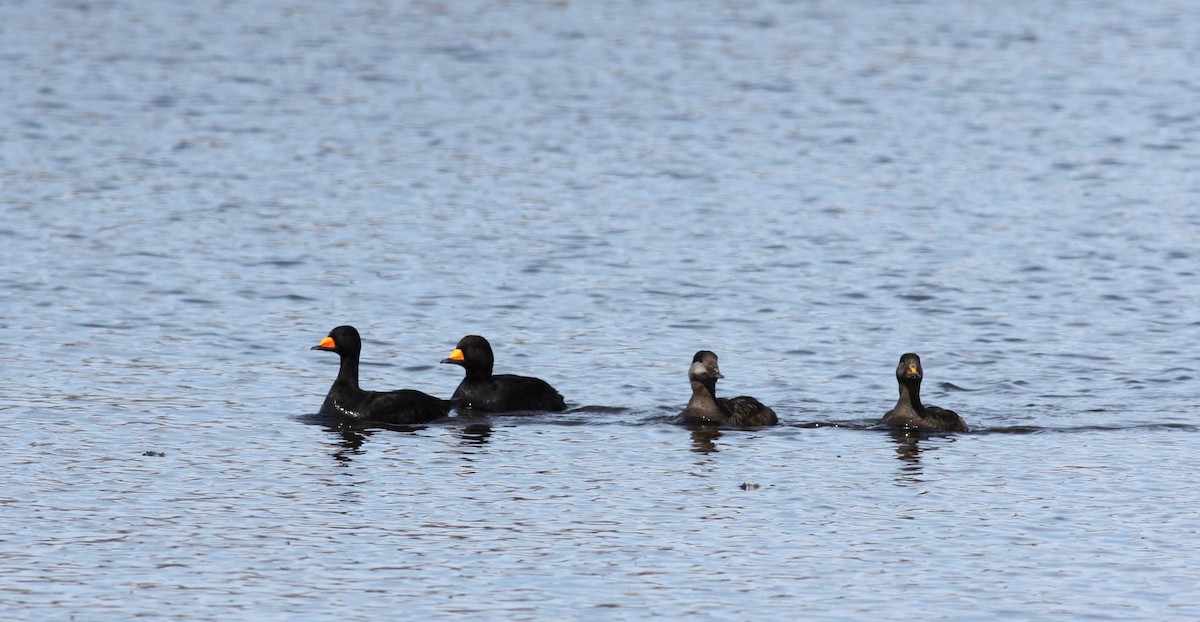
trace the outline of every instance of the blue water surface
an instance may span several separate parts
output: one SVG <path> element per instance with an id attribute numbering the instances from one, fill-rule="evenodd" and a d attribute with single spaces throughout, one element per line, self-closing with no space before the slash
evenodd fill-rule
<path id="1" fill-rule="evenodd" d="M 0 607 L 6 619 L 323 620 L 435 619 L 548 620 L 1195 619 L 1200 616 L 1200 434 L 1198 385 L 1200 204 L 1200 6 L 1192 2 L 697 2 L 170 2 L 16 0 L 1 4 L 0 273 L 4 381 L 0 386 Z M 364 336 L 362 385 L 451 395 L 462 369 L 438 364 L 464 334 L 485 334 L 496 349 L 497 371 L 542 376 L 568 397 L 567 413 L 454 419 L 405 429 L 352 428 L 313 417 L 337 371 L 335 355 L 308 350 L 336 324 L 355 324 Z M 778 411 L 782 425 L 762 430 L 692 430 L 671 422 L 690 396 L 686 368 L 699 348 L 721 355 L 722 395 L 752 394 Z M 925 436 L 874 427 L 896 400 L 895 363 L 908 350 L 923 355 L 925 400 L 961 412 L 971 433 Z"/>

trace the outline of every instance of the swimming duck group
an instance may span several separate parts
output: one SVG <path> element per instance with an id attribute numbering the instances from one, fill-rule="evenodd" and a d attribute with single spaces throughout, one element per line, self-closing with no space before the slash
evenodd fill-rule
<path id="1" fill-rule="evenodd" d="M 339 372 L 320 410 L 320 414 L 359 421 L 395 424 L 415 424 L 429 422 L 449 415 L 451 409 L 491 413 L 522 411 L 563 411 L 566 407 L 563 396 L 549 384 L 538 378 L 507 374 L 493 374 L 494 356 L 490 343 L 479 335 L 464 336 L 441 363 L 464 367 L 465 375 L 449 401 L 410 389 L 381 392 L 362 390 L 359 385 L 358 372 L 362 343 L 358 332 L 353 326 L 338 326 L 311 349 L 337 353 L 340 358 Z M 778 423 L 776 412 L 753 397 L 717 398 L 716 381 L 722 378 L 716 353 L 702 349 L 695 354 L 688 372 L 692 395 L 680 416 L 682 422 L 694 424 L 724 424 L 739 427 L 767 426 Z M 896 372 L 900 395 L 896 405 L 882 417 L 879 423 L 898 428 L 938 431 L 968 431 L 967 425 L 956 412 L 921 403 L 920 390 L 923 370 L 918 354 L 906 353 L 900 359 Z"/>

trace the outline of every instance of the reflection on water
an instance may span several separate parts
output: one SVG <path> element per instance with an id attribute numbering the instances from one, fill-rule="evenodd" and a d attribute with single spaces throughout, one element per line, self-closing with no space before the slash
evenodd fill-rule
<path id="1" fill-rule="evenodd" d="M 692 444 L 691 450 L 696 453 L 707 454 L 719 451 L 715 442 L 721 438 L 722 432 L 718 425 L 702 424 L 693 424 L 686 425 L 690 431 L 691 444 Z"/>
<path id="2" fill-rule="evenodd" d="M 362 445 L 372 433 L 374 432 L 346 424 L 334 424 L 324 426 L 340 439 L 333 444 L 331 454 L 333 458 L 344 466 L 349 464 L 353 456 L 363 454 Z"/>
<path id="3" fill-rule="evenodd" d="M 430 425 L 398 425 L 352 422 L 341 420 L 330 420 L 324 417 L 301 417 L 300 420 L 320 426 L 329 431 L 335 440 L 331 445 L 331 456 L 343 466 L 348 465 L 354 458 L 365 453 L 364 444 L 372 437 L 381 431 L 415 434 L 431 427 Z M 449 421 L 445 424 L 457 441 L 457 446 L 469 450 L 461 453 L 474 453 L 478 449 L 488 444 L 493 434 L 492 420 L 485 418 L 459 419 Z"/>
<path id="4" fill-rule="evenodd" d="M 920 445 L 921 440 L 928 435 L 916 430 L 894 429 L 887 432 L 896 445 L 896 453 L 899 460 L 904 463 L 899 469 L 896 479 L 898 483 L 905 484 L 920 483 L 922 473 L 921 454 L 923 449 Z"/>
<path id="5" fill-rule="evenodd" d="M 462 441 L 462 446 L 469 446 L 480 447 L 487 444 L 493 433 L 493 429 L 490 420 L 467 423 L 456 429 L 455 436 Z"/>
<path id="6" fill-rule="evenodd" d="M 331 446 L 331 456 L 344 466 L 349 464 L 355 456 L 361 456 L 364 452 L 363 446 L 370 437 L 382 430 L 413 434 L 428 427 L 424 425 L 396 425 L 377 423 L 366 423 L 326 418 L 319 415 L 308 417 L 301 417 L 300 421 L 305 421 L 323 427 L 331 433 L 336 439 Z"/>

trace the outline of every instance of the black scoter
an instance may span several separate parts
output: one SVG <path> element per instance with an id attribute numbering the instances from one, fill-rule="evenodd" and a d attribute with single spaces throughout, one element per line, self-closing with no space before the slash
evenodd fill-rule
<path id="1" fill-rule="evenodd" d="M 359 363 L 361 348 L 361 340 L 358 331 L 353 326 L 339 326 L 331 331 L 320 343 L 310 349 L 334 352 L 340 356 L 340 367 L 337 377 L 332 385 L 320 410 L 320 414 L 356 420 L 395 424 L 412 424 L 428 422 L 445 416 L 449 413 L 450 403 L 417 390 L 405 389 L 385 392 L 365 391 L 359 387 Z"/>
<path id="2" fill-rule="evenodd" d="M 465 376 L 451 398 L 456 406 L 469 409 L 496 413 L 514 411 L 563 411 L 566 407 L 563 396 L 546 382 L 538 378 L 507 374 L 493 375 L 494 356 L 491 346 L 485 338 L 477 335 L 468 335 L 460 340 L 456 347 L 442 363 L 459 365 L 465 369 Z"/>
<path id="3" fill-rule="evenodd" d="M 923 370 L 919 356 L 913 353 L 906 353 L 901 357 L 896 370 L 896 377 L 899 384 L 899 398 L 896 406 L 885 414 L 880 423 L 894 427 L 933 431 L 950 431 L 963 432 L 968 431 L 968 426 L 960 416 L 953 411 L 935 406 L 923 405 L 920 399 L 920 386 L 923 376 Z"/>

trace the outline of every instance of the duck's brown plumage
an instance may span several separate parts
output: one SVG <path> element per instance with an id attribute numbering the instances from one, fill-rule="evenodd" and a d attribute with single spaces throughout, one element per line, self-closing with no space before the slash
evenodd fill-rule
<path id="1" fill-rule="evenodd" d="M 953 411 L 935 406 L 925 406 L 920 399 L 920 385 L 923 378 L 923 370 L 919 356 L 913 353 L 906 353 L 900 359 L 896 372 L 900 395 L 896 406 L 885 414 L 880 423 L 901 428 L 908 428 L 931 431 L 968 431 L 968 427 L 963 419 Z"/>
<path id="2" fill-rule="evenodd" d="M 692 394 L 687 406 L 681 414 L 683 421 L 689 423 L 704 423 L 725 424 L 741 427 L 772 425 L 777 423 L 778 419 L 774 411 L 753 397 L 741 396 L 729 399 L 717 398 L 715 389 L 717 380 L 724 377 L 719 370 L 717 354 L 702 350 L 695 354 L 689 372 Z"/>

